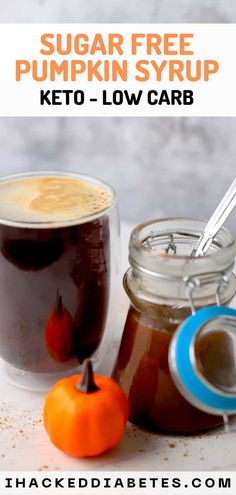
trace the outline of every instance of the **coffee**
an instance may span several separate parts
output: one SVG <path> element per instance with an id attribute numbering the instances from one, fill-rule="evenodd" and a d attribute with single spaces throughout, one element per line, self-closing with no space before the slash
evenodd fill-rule
<path id="1" fill-rule="evenodd" d="M 109 211 L 113 201 L 112 192 L 104 185 L 79 178 L 64 176 L 50 176 L 44 175 L 27 177 L 23 176 L 0 182 L 0 290 L 1 310 L 0 333 L 0 353 L 5 360 L 14 366 L 24 370 L 48 373 L 73 368 L 95 352 L 101 341 L 104 331 L 108 307 L 110 283 L 110 224 Z"/>

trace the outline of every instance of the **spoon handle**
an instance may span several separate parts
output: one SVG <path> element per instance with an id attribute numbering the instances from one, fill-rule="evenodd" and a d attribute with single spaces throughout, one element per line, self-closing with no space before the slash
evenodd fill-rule
<path id="1" fill-rule="evenodd" d="M 227 191 L 220 203 L 215 210 L 207 224 L 194 249 L 191 254 L 191 256 L 201 256 L 205 254 L 209 248 L 214 238 L 236 205 L 236 178 Z"/>

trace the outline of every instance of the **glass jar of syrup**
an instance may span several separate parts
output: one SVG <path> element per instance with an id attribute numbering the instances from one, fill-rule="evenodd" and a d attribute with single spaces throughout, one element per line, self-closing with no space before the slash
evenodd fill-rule
<path id="1" fill-rule="evenodd" d="M 232 271 L 234 265 L 236 250 L 235 240 L 227 229 L 222 228 L 215 238 L 207 254 L 202 257 L 194 257 L 190 255 L 207 222 L 195 219 L 179 218 L 168 218 L 146 222 L 136 227 L 131 234 L 129 250 L 129 258 L 131 266 L 124 276 L 124 287 L 131 301 L 118 355 L 113 372 L 113 377 L 121 386 L 128 396 L 130 409 L 129 421 L 151 430 L 178 433 L 193 433 L 217 426 L 222 423 L 222 416 L 212 415 L 200 410 L 184 398 L 172 379 L 168 360 L 169 346 L 172 338 L 179 326 L 191 315 L 194 296 L 194 307 L 198 309 L 215 305 L 217 299 L 226 306 L 236 294 L 236 281 Z"/>

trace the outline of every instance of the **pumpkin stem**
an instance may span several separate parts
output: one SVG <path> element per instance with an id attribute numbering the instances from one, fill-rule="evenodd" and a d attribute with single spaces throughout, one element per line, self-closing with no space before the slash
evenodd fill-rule
<path id="1" fill-rule="evenodd" d="M 55 306 L 57 311 L 58 316 L 60 316 L 62 314 L 63 310 L 62 295 L 60 293 L 58 288 L 57 287 L 56 298 L 56 302 Z"/>
<path id="2" fill-rule="evenodd" d="M 99 390 L 99 387 L 95 384 L 93 371 L 91 359 L 86 359 L 84 362 L 83 368 L 81 381 L 76 385 L 76 387 L 80 392 L 87 393 L 91 393 Z"/>

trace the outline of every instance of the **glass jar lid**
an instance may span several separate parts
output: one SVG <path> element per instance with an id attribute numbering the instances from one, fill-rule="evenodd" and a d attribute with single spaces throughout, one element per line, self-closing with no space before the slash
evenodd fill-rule
<path id="1" fill-rule="evenodd" d="M 174 335 L 171 342 L 169 350 L 169 365 L 173 380 L 182 395 L 197 408 L 209 413 L 219 415 L 232 414 L 236 413 L 236 310 L 225 306 L 213 306 L 201 309 L 185 320 Z"/>

